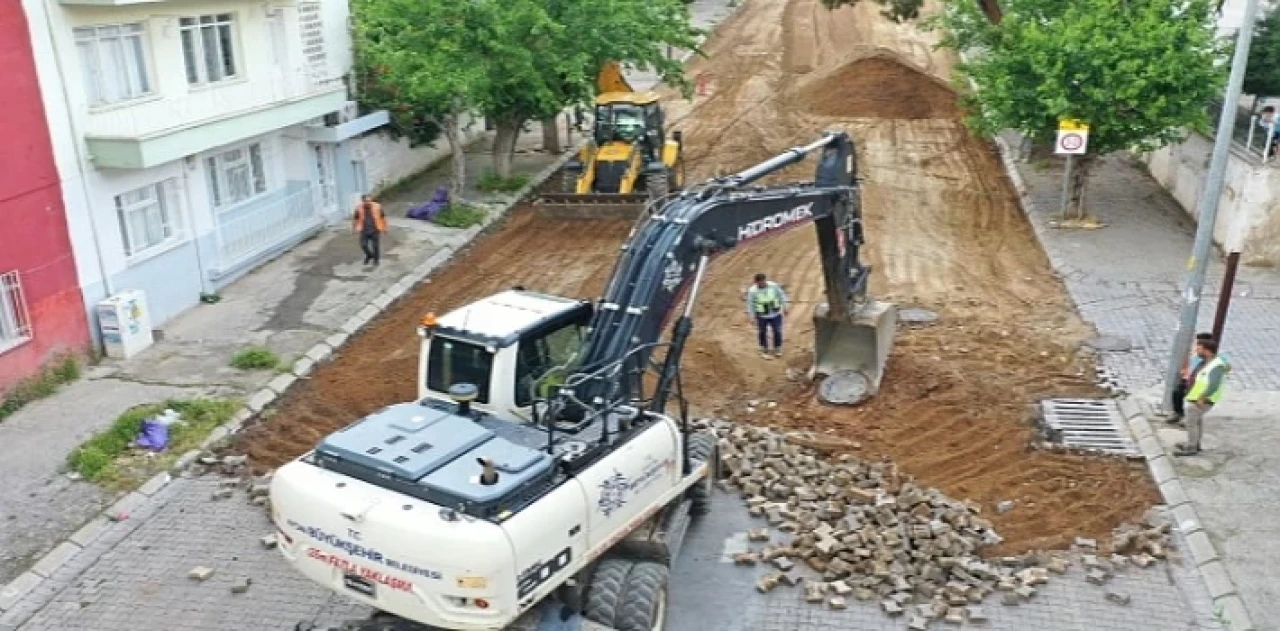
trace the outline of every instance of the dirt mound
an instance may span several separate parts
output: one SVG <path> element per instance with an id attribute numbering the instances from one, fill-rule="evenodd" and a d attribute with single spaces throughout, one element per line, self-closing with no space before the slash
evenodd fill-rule
<path id="1" fill-rule="evenodd" d="M 843 118 L 918 119 L 958 118 L 959 114 L 955 93 L 939 81 L 905 65 L 891 56 L 880 54 L 856 60 L 846 64 L 829 75 L 800 89 L 800 98 L 811 114 Z"/>

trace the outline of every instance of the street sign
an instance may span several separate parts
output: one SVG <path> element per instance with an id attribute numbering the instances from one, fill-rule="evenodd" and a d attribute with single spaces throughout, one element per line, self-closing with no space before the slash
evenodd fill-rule
<path id="1" fill-rule="evenodd" d="M 1070 119 L 1061 119 L 1059 123 L 1055 153 L 1062 155 L 1081 155 L 1086 154 L 1089 126 L 1081 121 Z"/>

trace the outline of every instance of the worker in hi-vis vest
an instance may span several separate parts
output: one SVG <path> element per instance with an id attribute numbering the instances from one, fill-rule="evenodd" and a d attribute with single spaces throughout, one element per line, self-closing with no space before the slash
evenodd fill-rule
<path id="1" fill-rule="evenodd" d="M 1175 445 L 1174 456 L 1188 456 L 1198 454 L 1201 450 L 1204 417 L 1221 398 L 1224 390 L 1223 386 L 1228 369 L 1226 362 L 1218 355 L 1218 344 L 1214 339 L 1196 341 L 1195 353 L 1202 359 L 1188 378 L 1189 388 L 1185 397 L 1185 419 L 1188 435 L 1187 442 Z"/>
<path id="2" fill-rule="evenodd" d="M 765 358 L 782 357 L 782 338 L 783 315 L 787 312 L 789 304 L 785 293 L 777 283 L 768 280 L 764 273 L 755 274 L 754 283 L 748 288 L 746 298 L 748 315 L 757 325 L 758 343 L 761 356 Z M 770 328 L 772 332 L 772 350 L 769 346 L 770 336 Z"/>

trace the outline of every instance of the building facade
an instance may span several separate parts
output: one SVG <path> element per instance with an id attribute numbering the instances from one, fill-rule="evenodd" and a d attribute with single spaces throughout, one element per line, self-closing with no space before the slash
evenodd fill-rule
<path id="1" fill-rule="evenodd" d="M 387 122 L 384 111 L 358 118 L 347 91 L 345 76 L 351 66 L 346 1 L 250 2 L 239 0 L 24 0 L 64 194 L 85 307 L 91 315 L 97 301 L 126 289 L 145 292 L 151 325 L 158 326 L 251 269 L 315 233 L 353 204 L 362 167 L 345 145 Z"/>
<path id="2" fill-rule="evenodd" d="M 0 231 L 0 399 L 16 383 L 39 372 L 46 363 L 62 352 L 82 354 L 88 350 L 90 341 L 63 202 L 26 20 L 20 5 L 8 4 L 0 6 L 0 64 L 4 69 L 8 93 L 6 113 L 0 119 L 0 132 L 6 137 L 0 148 L 0 217 L 5 226 Z"/>

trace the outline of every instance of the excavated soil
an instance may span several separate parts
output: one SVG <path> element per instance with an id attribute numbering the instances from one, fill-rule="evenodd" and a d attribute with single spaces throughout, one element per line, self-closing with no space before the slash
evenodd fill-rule
<path id="1" fill-rule="evenodd" d="M 1020 209 L 991 144 L 972 137 L 955 117 L 954 97 L 939 96 L 954 61 L 933 47 L 930 35 L 883 20 L 871 2 L 829 13 L 815 0 L 752 0 L 705 45 L 709 57 L 691 63 L 690 74 L 711 73 L 714 91 L 693 101 L 668 100 L 669 116 L 686 134 L 690 178 L 699 179 L 745 167 L 791 146 L 811 141 L 824 129 L 847 129 L 858 142 L 868 240 L 864 258 L 873 265 L 872 293 L 878 298 L 935 311 L 942 319 L 931 328 L 901 329 L 879 396 L 859 408 L 830 408 L 815 403 L 810 387 L 796 380 L 811 358 L 811 313 L 824 294 L 815 238 L 810 230 L 795 231 L 722 256 L 709 274 L 696 311 L 695 333 L 685 363 L 685 385 L 696 408 L 742 421 L 806 429 L 858 446 L 853 451 L 867 457 L 888 456 L 927 485 L 979 502 L 992 513 L 995 502 L 1016 500 L 1015 509 L 991 518 L 1006 541 L 993 554 L 1066 545 L 1073 536 L 1103 537 L 1123 521 L 1137 519 L 1159 496 L 1141 464 L 1032 450 L 1034 403 L 1049 396 L 1102 396 L 1091 382 L 1092 364 L 1074 350 L 1090 331 L 1075 315 Z M 515 284 L 575 297 L 595 297 L 602 288 L 629 222 L 535 221 L 524 209 L 391 310 L 286 398 L 276 415 L 246 432 L 238 445 L 259 469 L 275 466 L 307 450 L 326 433 L 386 404 L 412 399 L 416 393 L 416 322 L 427 309 L 439 312 Z M 755 352 L 753 325 L 744 316 L 743 290 L 757 270 L 783 283 L 796 305 L 785 327 L 789 347 L 784 361 L 761 359 Z M 789 168 L 780 178 L 808 178 L 810 166 Z M 748 414 L 745 401 L 775 402 Z"/>
<path id="2" fill-rule="evenodd" d="M 824 79 L 808 84 L 800 93 L 800 97 L 807 107 L 808 112 L 816 115 L 844 118 L 907 119 L 957 118 L 958 114 L 955 93 L 936 79 L 906 68 L 901 62 L 886 55 L 878 55 L 848 63 Z"/>

